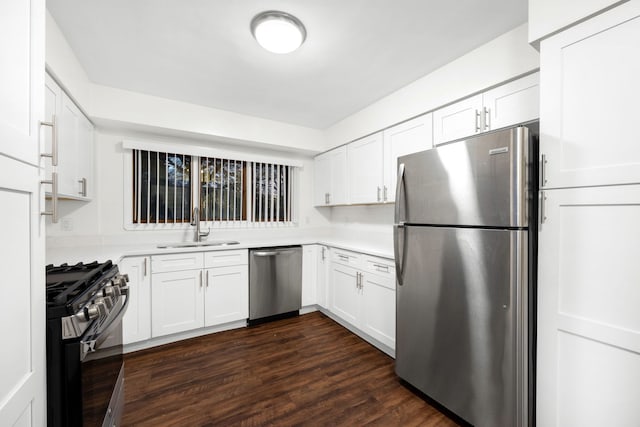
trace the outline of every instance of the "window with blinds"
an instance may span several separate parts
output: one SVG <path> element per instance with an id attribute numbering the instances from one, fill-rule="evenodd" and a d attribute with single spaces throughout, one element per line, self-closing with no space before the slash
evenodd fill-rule
<path id="1" fill-rule="evenodd" d="M 133 175 L 134 179 L 133 192 L 133 224 L 169 223 L 182 223 L 191 221 L 192 200 L 191 195 L 191 156 L 176 154 L 137 150 L 133 150 Z"/>
<path id="2" fill-rule="evenodd" d="M 200 213 L 200 220 L 205 222 L 234 224 L 238 226 L 257 224 L 280 224 L 293 223 L 293 203 L 294 166 L 211 157 L 204 157 L 133 149 L 133 187 L 132 224 L 178 224 L 191 222 L 193 209 L 198 206 Z"/>

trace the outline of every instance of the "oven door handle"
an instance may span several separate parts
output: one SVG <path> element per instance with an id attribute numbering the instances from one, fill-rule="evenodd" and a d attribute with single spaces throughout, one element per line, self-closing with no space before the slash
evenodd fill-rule
<path id="1" fill-rule="evenodd" d="M 87 354 L 91 353 L 96 351 L 96 346 L 102 337 L 102 336 L 107 334 L 116 323 L 116 321 L 121 319 L 124 315 L 128 307 L 130 297 L 129 296 L 129 291 L 128 287 L 123 287 L 121 290 L 122 294 L 125 298 L 124 304 L 122 306 L 114 316 L 110 316 L 111 318 L 107 324 L 105 325 L 98 331 L 87 339 L 81 340 L 81 355 L 80 360 L 83 361 Z"/>

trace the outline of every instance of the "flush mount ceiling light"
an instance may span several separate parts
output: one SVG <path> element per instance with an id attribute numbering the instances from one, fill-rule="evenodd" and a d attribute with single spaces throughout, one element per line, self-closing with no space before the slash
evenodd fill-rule
<path id="1" fill-rule="evenodd" d="M 252 20 L 250 25 L 252 34 L 259 44 L 265 49 L 271 52 L 281 54 L 289 53 L 300 47 L 305 40 L 306 36 L 306 31 L 304 26 L 300 20 L 293 16 L 287 13 L 279 11 L 266 11 L 255 16 Z"/>

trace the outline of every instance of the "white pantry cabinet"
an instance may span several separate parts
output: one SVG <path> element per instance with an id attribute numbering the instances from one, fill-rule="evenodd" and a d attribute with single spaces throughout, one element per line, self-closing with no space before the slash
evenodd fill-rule
<path id="1" fill-rule="evenodd" d="M 46 162 L 47 173 L 58 172 L 58 197 L 71 199 L 88 200 L 92 197 L 93 179 L 93 161 L 94 127 L 70 98 L 50 76 L 45 74 L 45 121 L 56 124 L 51 131 L 47 130 L 44 134 L 45 146 L 45 152 L 54 154 L 57 159 L 57 165 L 50 166 L 52 162 Z M 53 144 L 55 138 L 57 143 Z"/>
<path id="2" fill-rule="evenodd" d="M 350 204 L 358 204 L 379 203 L 383 201 L 383 141 L 382 132 L 379 132 L 348 144 L 347 150 L 349 201 Z"/>
<path id="3" fill-rule="evenodd" d="M 156 337 L 246 319 L 248 315 L 248 250 L 233 250 L 157 255 L 151 256 L 152 268 L 152 336 Z"/>
<path id="4" fill-rule="evenodd" d="M 127 310 L 123 319 L 123 340 L 125 344 L 146 340 L 151 338 L 151 278 L 150 257 L 146 256 L 140 257 L 129 257 L 125 258 L 119 263 L 118 268 L 122 274 L 127 274 L 129 278 L 129 301 Z"/>
<path id="5" fill-rule="evenodd" d="M 347 180 L 347 148 L 343 146 L 317 156 L 314 160 L 314 206 L 321 206 L 343 205 L 348 203 Z"/>
<path id="6" fill-rule="evenodd" d="M 393 261 L 382 258 L 374 257 L 333 248 L 332 252 L 330 272 L 330 283 L 331 293 L 329 311 L 356 328 L 362 331 L 365 335 L 373 338 L 391 349 L 395 349 L 395 272 Z"/>
<path id="7" fill-rule="evenodd" d="M 541 80 L 541 183 L 544 188 L 553 188 L 640 183 L 640 141 L 638 129 L 638 101 L 640 94 L 640 3 L 629 2 L 541 42 L 541 66 L 544 70 Z"/>
<path id="8" fill-rule="evenodd" d="M 545 218 L 539 233 L 539 241 L 537 371 L 544 374 L 537 376 L 537 411 L 538 425 L 551 426 L 640 426 L 640 411 L 636 408 L 640 398 L 640 292 L 640 268 L 638 264 L 638 244 L 640 237 L 640 185 L 626 186 L 575 188 L 542 191 Z"/>
<path id="9" fill-rule="evenodd" d="M 437 110 L 433 112 L 433 121 L 434 145 L 438 145 L 458 139 L 493 130 L 534 120 L 539 117 L 539 73 L 535 73 L 457 102 Z"/>
<path id="10" fill-rule="evenodd" d="M 395 202 L 395 197 L 397 174 L 397 159 L 402 156 L 433 148 L 433 115 L 428 113 L 397 125 L 383 131 L 384 159 L 384 175 L 383 192 L 382 197 L 384 202 Z"/>

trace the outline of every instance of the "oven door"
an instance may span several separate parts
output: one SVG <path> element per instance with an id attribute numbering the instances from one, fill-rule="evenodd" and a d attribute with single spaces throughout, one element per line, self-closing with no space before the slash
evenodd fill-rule
<path id="1" fill-rule="evenodd" d="M 89 329 L 80 342 L 80 353 L 81 366 L 83 426 L 87 427 L 119 425 L 124 402 L 124 391 L 123 387 L 124 379 L 122 319 L 127 308 L 130 296 L 126 292 L 117 301 L 107 317 L 98 322 Z"/>

